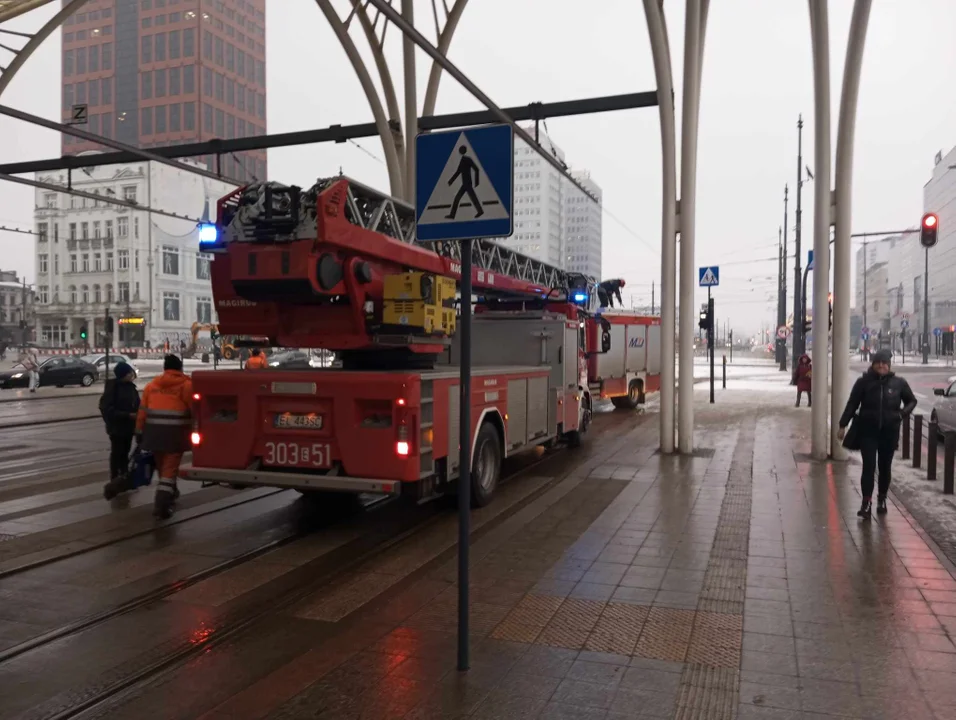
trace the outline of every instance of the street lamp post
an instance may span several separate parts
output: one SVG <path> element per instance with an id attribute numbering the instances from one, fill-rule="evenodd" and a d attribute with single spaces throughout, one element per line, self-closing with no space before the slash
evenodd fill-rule
<path id="1" fill-rule="evenodd" d="M 923 321 L 922 344 L 922 365 L 928 365 L 929 344 L 928 340 L 929 334 L 929 326 L 928 322 L 929 318 L 928 291 L 928 252 L 929 248 L 924 248 L 924 276 Z"/>

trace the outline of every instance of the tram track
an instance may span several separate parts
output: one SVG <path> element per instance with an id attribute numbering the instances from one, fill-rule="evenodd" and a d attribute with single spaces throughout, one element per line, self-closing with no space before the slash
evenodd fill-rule
<path id="1" fill-rule="evenodd" d="M 105 708 L 106 716 L 111 716 L 108 707 L 126 692 L 145 686 L 174 668 L 253 627 L 273 614 L 290 608 L 342 576 L 424 531 L 437 521 L 450 515 L 441 502 L 433 502 L 412 506 L 389 499 L 373 508 L 379 510 L 394 508 L 396 513 L 383 518 L 376 513 L 362 513 L 357 524 L 365 526 L 357 537 L 271 582 L 274 592 L 248 608 L 242 607 L 220 619 L 214 632 L 200 639 L 188 638 L 179 641 L 133 669 L 71 698 L 63 698 L 51 707 L 46 703 L 22 715 L 23 719 L 64 720 L 79 717 L 96 708 Z M 0 653 L 0 671 L 11 661 L 104 625 L 119 617 L 168 599 L 196 584 L 249 562 L 311 533 L 293 533 L 286 537 L 276 539 L 243 554 L 139 596 L 123 604 L 69 624 Z M 561 480 L 556 476 L 503 510 L 488 523 L 500 523 Z M 502 479 L 502 483 L 512 481 L 564 453 L 545 453 Z"/>

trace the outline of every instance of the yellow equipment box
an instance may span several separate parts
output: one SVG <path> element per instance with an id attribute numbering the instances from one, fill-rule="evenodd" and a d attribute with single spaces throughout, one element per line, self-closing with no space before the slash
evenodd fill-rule
<path id="1" fill-rule="evenodd" d="M 451 278 L 420 272 L 410 272 L 386 276 L 384 280 L 383 317 L 382 324 L 400 326 L 430 334 L 450 335 L 454 333 L 456 321 L 453 305 L 456 294 L 455 281 Z"/>

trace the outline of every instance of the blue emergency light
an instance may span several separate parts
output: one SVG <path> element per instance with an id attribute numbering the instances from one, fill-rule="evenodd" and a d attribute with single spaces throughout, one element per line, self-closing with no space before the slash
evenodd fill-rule
<path id="1" fill-rule="evenodd" d="M 588 299 L 587 293 L 583 292 L 575 292 L 572 296 L 572 302 L 580 304 L 585 304 Z"/>
<path id="2" fill-rule="evenodd" d="M 207 223 L 199 224 L 199 240 L 200 244 L 208 244 L 215 243 L 218 238 L 218 231 L 216 225 Z"/>

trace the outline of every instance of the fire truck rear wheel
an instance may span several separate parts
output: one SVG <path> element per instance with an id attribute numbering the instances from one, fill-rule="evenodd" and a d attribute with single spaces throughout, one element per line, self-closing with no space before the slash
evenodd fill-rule
<path id="1" fill-rule="evenodd" d="M 642 390 L 640 382 L 635 380 L 630 384 L 627 395 L 612 398 L 612 403 L 616 409 L 636 409 L 641 400 Z"/>
<path id="2" fill-rule="evenodd" d="M 502 457 L 501 440 L 497 429 L 489 422 L 484 422 L 478 433 L 472 462 L 471 481 L 471 502 L 474 507 L 483 507 L 489 503 L 497 487 L 500 475 Z"/>

